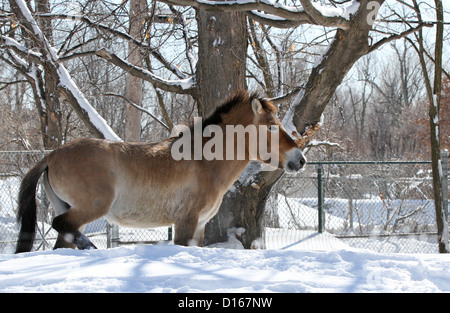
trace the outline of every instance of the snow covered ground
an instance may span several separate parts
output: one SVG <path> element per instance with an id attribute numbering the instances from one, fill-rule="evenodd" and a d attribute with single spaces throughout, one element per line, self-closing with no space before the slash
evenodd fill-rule
<path id="1" fill-rule="evenodd" d="M 158 245 L 135 245 L 109 249 L 82 251 L 66 249 L 34 252 L 17 255 L 7 254 L 0 255 L 0 292 L 290 292 L 450 292 L 450 256 L 435 254 L 399 254 L 379 253 L 367 250 L 351 248 L 329 234 L 306 233 L 296 244 L 277 250 L 240 250 L 221 248 L 182 247 L 168 244 Z"/>
<path id="2" fill-rule="evenodd" d="M 405 254 L 406 247 L 413 246 L 420 252 L 431 250 L 428 246 L 437 247 L 435 239 L 408 237 L 374 237 L 369 239 L 377 251 L 363 249 L 367 244 L 367 239 L 359 244 L 356 239 L 352 239 L 351 245 L 327 233 L 319 234 L 313 231 L 267 228 L 261 246 L 265 245 L 266 250 L 242 250 L 240 242 L 231 235 L 227 244 L 216 244 L 213 248 L 182 247 L 169 244 L 153 245 L 131 245 L 107 250 L 83 251 L 65 249 L 54 251 L 41 251 L 17 255 L 0 253 L 0 292 L 450 292 L 450 256 L 436 254 Z M 279 196 L 277 212 L 281 226 L 288 227 L 286 216 L 292 217 L 305 228 L 313 229 L 317 222 L 317 211 L 310 205 L 297 199 L 286 199 Z M 0 240 L 14 240 L 18 237 L 14 214 L 15 182 L 5 186 L 6 180 L 2 187 L 0 214 Z M 341 216 L 329 214 L 326 221 L 336 227 L 346 223 Z M 137 231 L 123 229 L 121 240 L 136 240 Z M 287 203 L 298 211 L 287 210 Z M 6 252 L 15 251 L 12 243 Z"/>

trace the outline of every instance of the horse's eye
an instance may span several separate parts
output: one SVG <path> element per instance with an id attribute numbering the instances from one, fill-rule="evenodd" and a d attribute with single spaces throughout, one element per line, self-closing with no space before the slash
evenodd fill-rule
<path id="1" fill-rule="evenodd" d="M 269 125 L 268 130 L 270 132 L 274 132 L 278 131 L 278 125 Z"/>

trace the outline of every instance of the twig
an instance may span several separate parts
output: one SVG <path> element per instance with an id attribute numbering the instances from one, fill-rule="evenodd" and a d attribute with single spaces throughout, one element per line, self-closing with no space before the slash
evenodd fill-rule
<path id="1" fill-rule="evenodd" d="M 149 115 L 170 132 L 170 128 L 162 121 L 152 113 L 144 108 L 138 105 L 131 101 L 127 98 L 119 94 L 111 93 L 104 93 L 105 96 L 112 96 L 120 98 L 124 100 L 129 104 L 140 111 Z"/>

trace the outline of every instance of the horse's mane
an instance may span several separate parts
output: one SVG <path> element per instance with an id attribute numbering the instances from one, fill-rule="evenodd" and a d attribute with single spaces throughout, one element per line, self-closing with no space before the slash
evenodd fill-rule
<path id="1" fill-rule="evenodd" d="M 222 121 L 222 116 L 220 115 L 230 112 L 234 108 L 239 105 L 244 104 L 251 105 L 251 103 L 254 99 L 258 99 L 262 105 L 263 109 L 267 112 L 277 112 L 276 106 L 270 101 L 261 97 L 261 96 L 258 92 L 254 92 L 250 94 L 246 91 L 242 90 L 238 90 L 213 112 L 210 116 L 203 120 L 203 127 L 210 125 L 219 125 Z"/>

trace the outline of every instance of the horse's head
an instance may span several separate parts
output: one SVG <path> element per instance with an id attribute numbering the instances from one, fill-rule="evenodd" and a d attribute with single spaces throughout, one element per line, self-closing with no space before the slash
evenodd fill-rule
<path id="1" fill-rule="evenodd" d="M 259 99 L 254 97 L 251 102 L 254 117 L 253 122 L 258 127 L 258 152 L 257 159 L 263 162 L 279 168 L 283 168 L 287 173 L 294 173 L 302 169 L 306 163 L 306 159 L 303 154 L 293 139 L 289 135 L 279 120 L 276 115 L 277 111 L 276 107 L 269 101 Z"/>

